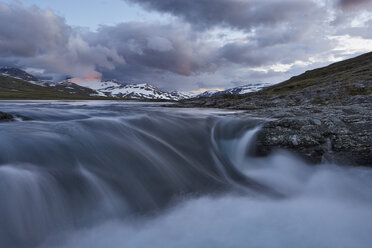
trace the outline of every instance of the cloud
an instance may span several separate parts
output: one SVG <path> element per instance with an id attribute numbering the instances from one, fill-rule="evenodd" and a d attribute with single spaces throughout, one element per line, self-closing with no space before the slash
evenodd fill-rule
<path id="1" fill-rule="evenodd" d="M 115 49 L 109 48 L 99 45 L 91 45 L 78 34 L 74 34 L 69 37 L 67 43 L 55 50 L 51 50 L 46 53 L 39 54 L 30 61 L 34 64 L 42 66 L 47 66 L 49 70 L 60 73 L 77 77 L 92 77 L 90 76 L 100 77 L 100 73 L 96 69 L 100 67 L 110 70 L 115 69 L 115 63 L 124 64 L 125 62 L 124 58 L 117 53 Z"/>
<path id="2" fill-rule="evenodd" d="M 129 73 L 127 74 L 146 71 L 154 72 L 157 71 L 169 72 L 185 76 L 189 76 L 197 73 L 212 72 L 217 68 L 214 62 L 214 48 L 209 46 L 202 39 L 202 34 L 197 34 L 187 25 L 176 23 L 171 24 L 149 23 L 124 23 L 114 26 L 101 26 L 96 33 L 91 33 L 85 37 L 91 44 L 109 47 L 114 47 L 118 54 L 126 58 L 127 63 L 119 68 Z"/>
<path id="3" fill-rule="evenodd" d="M 316 8 L 316 5 L 313 1 L 307 0 L 300 1 L 296 0 L 268 0 L 264 1 L 260 0 L 192 0 L 185 1 L 170 0 L 126 0 L 138 4 L 149 10 L 153 10 L 173 15 L 179 17 L 188 22 L 201 29 L 205 29 L 217 26 L 226 26 L 247 31 L 251 31 L 258 26 L 274 26 L 280 23 L 287 22 L 296 19 L 300 16 L 304 16 L 304 12 Z"/>
<path id="4" fill-rule="evenodd" d="M 18 61 L 15 63 L 25 67 L 29 66 L 42 68 L 51 73 L 64 74 L 77 76 L 78 74 L 83 76 L 100 74 L 95 68 L 100 67 L 110 69 L 114 69 L 114 63 L 124 63 L 124 58 L 118 55 L 115 50 L 107 47 L 98 46 L 92 46 L 81 38 L 80 34 L 75 32 L 71 27 L 66 24 L 64 19 L 54 14 L 51 10 L 45 9 L 41 9 L 37 6 L 25 7 L 19 4 L 10 4 L 0 3 L 0 55 L 3 60 L 8 57 L 8 61 Z"/>
<path id="5" fill-rule="evenodd" d="M 369 4 L 370 6 L 372 3 L 372 1 L 370 0 L 339 0 L 338 3 L 338 4 L 342 9 L 347 10 L 358 8 Z"/>
<path id="6" fill-rule="evenodd" d="M 166 52 L 170 51 L 174 49 L 172 43 L 167 39 L 162 37 L 158 37 L 158 36 L 156 37 L 149 37 L 147 40 L 147 47 L 150 49 L 161 52 Z"/>
<path id="7" fill-rule="evenodd" d="M 30 57 L 35 56 L 40 53 L 55 49 L 63 45 L 68 42 L 68 38 L 71 32 L 71 28 L 67 26 L 62 18 L 55 15 L 52 11 L 39 9 L 38 7 L 34 6 L 26 8 L 20 5 L 9 5 L 4 3 L 0 3 L 0 56 Z"/>
<path id="8" fill-rule="evenodd" d="M 369 8 L 370 1 L 316 0 L 265 0 L 191 0 L 187 1 L 165 0 L 126 0 L 140 5 L 149 10 L 167 14 L 169 18 L 161 21 L 133 22 L 119 23 L 115 25 L 102 25 L 96 31 L 67 25 L 64 19 L 48 9 L 42 9 L 36 6 L 27 7 L 19 4 L 10 4 L 0 3 L 0 64 L 42 70 L 46 76 L 101 77 L 129 83 L 150 82 L 162 88 L 192 90 L 198 88 L 224 88 L 236 86 L 237 82 L 278 82 L 291 76 L 311 68 L 351 56 L 367 50 L 372 36 L 372 15 Z"/>

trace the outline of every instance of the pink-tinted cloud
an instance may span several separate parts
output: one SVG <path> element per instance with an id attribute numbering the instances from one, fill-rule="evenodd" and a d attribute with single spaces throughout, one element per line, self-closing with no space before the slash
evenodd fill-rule
<path id="1" fill-rule="evenodd" d="M 372 1 L 370 0 L 339 0 L 339 6 L 344 10 L 350 10 L 354 9 L 370 4 L 372 4 Z"/>

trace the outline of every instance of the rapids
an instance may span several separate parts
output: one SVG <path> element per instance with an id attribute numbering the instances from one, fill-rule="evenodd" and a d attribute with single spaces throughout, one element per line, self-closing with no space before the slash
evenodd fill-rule
<path id="1" fill-rule="evenodd" d="M 2 101 L 0 105 L 0 110 L 17 116 L 17 122 L 0 123 L 0 248 L 51 248 L 160 247 L 372 247 L 372 170 L 368 168 L 342 167 L 333 164 L 309 165 L 283 150 L 264 158 L 252 157 L 256 133 L 265 120 L 254 118 L 245 113 L 210 109 L 182 109 L 161 107 L 155 103 L 80 101 Z"/>

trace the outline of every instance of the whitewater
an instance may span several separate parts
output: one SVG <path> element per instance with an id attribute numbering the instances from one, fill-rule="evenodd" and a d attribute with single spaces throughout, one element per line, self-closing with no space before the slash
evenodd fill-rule
<path id="1" fill-rule="evenodd" d="M 0 248 L 68 248 L 215 247 L 305 247 L 368 248 L 372 246 L 372 168 L 340 166 L 326 161 L 317 165 L 308 164 L 289 152 L 279 150 L 267 157 L 254 157 L 255 138 L 265 120 L 241 111 L 229 111 L 213 109 L 185 109 L 164 107 L 157 103 L 117 102 L 112 101 L 0 101 L 0 110 L 15 115 L 17 121 L 0 123 Z"/>

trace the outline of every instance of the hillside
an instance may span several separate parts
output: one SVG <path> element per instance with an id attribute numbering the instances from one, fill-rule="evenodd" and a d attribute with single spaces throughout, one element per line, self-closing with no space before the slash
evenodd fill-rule
<path id="1" fill-rule="evenodd" d="M 2 67 L 4 68 L 0 68 L 0 73 L 5 75 L 14 77 L 28 81 L 35 81 L 33 82 L 39 81 L 36 77 L 18 68 L 6 67 Z"/>
<path id="2" fill-rule="evenodd" d="M 344 87 L 351 95 L 362 94 L 372 94 L 372 88 L 370 84 L 363 92 L 358 88 L 351 87 L 356 83 L 372 80 L 372 51 L 354 58 L 335 63 L 325 67 L 307 71 L 301 75 L 295 76 L 286 81 L 273 86 L 263 91 L 266 94 L 286 94 L 302 90 L 309 87 L 322 87 L 326 84 L 333 84 L 341 82 L 340 87 Z"/>
<path id="3" fill-rule="evenodd" d="M 98 97 L 92 97 L 87 94 L 71 94 L 67 92 L 59 91 L 58 88 L 44 87 L 39 85 L 33 84 L 27 81 L 17 78 L 1 74 L 0 73 L 0 99 L 6 100 L 17 99 L 41 99 L 39 100 L 46 99 L 65 99 L 69 100 L 84 99 L 102 99 Z"/>
<path id="4" fill-rule="evenodd" d="M 274 107 L 279 103 L 286 106 L 299 106 L 304 104 L 327 105 L 341 105 L 345 104 L 356 96 L 369 96 L 372 92 L 372 51 L 360 56 L 332 64 L 322 68 L 311 70 L 280 83 L 264 89 L 260 91 L 241 95 L 234 95 L 228 94 L 182 101 L 183 106 L 214 107 L 241 109 L 260 109 L 270 107 Z"/>

